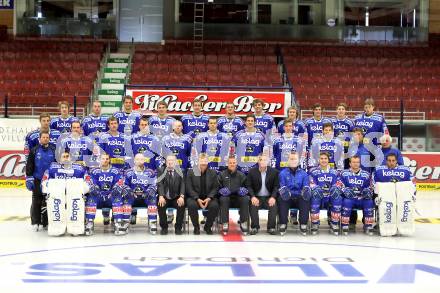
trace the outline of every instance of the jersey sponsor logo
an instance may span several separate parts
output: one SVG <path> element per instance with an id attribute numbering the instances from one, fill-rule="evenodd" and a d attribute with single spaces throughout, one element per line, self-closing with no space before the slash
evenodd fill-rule
<path id="1" fill-rule="evenodd" d="M 158 129 L 168 131 L 169 127 L 170 126 L 165 124 L 161 124 L 158 122 L 154 122 L 152 123 L 151 124 L 151 128 L 156 129 Z"/>
<path id="2" fill-rule="evenodd" d="M 219 139 L 211 137 L 209 138 L 204 138 L 203 140 L 203 144 L 207 145 L 208 144 L 221 144 L 223 143 L 223 139 Z"/>
<path id="3" fill-rule="evenodd" d="M 195 121 L 188 121 L 187 124 L 188 127 L 205 127 L 206 125 L 206 123 L 201 121 L 197 121 L 197 120 Z"/>
<path id="4" fill-rule="evenodd" d="M 152 145 L 152 140 L 150 140 L 146 138 L 134 138 L 134 143 L 138 145 L 140 144 L 141 145 L 145 145 L 149 147 L 153 146 Z"/>
<path id="5" fill-rule="evenodd" d="M 244 138 L 240 139 L 240 143 L 245 144 L 249 144 L 258 145 L 260 144 L 260 140 L 256 139 L 252 139 L 251 137 L 246 137 L 248 138 Z"/>
<path id="6" fill-rule="evenodd" d="M 59 128 L 69 128 L 70 130 L 71 126 L 71 122 L 63 121 L 59 122 L 61 121 L 57 121 L 56 123 L 56 127 Z"/>
<path id="7" fill-rule="evenodd" d="M 165 142 L 165 146 L 169 148 L 175 147 L 183 149 L 185 146 L 183 142 L 172 140 L 170 140 Z"/>
<path id="8" fill-rule="evenodd" d="M 289 142 L 285 142 L 281 144 L 280 149 L 283 150 L 287 150 L 296 151 L 297 147 L 297 143 L 292 142 L 288 143 Z"/>
<path id="9" fill-rule="evenodd" d="M 352 178 L 354 177 L 350 178 L 349 177 L 348 181 L 350 184 L 357 185 L 362 185 L 364 181 L 362 179 Z"/>
<path id="10" fill-rule="evenodd" d="M 237 131 L 238 129 L 238 125 L 231 123 L 227 123 L 222 126 L 224 132 L 225 131 L 229 132 L 233 131 Z"/>
<path id="11" fill-rule="evenodd" d="M 257 119 L 255 122 L 255 127 L 261 126 L 265 128 L 268 128 L 268 121 Z"/>
<path id="12" fill-rule="evenodd" d="M 68 140 L 66 143 L 67 147 L 70 149 L 76 149 L 87 150 L 87 144 L 86 142 L 82 142 L 73 140 Z"/>
<path id="13" fill-rule="evenodd" d="M 128 118 L 122 118 L 119 120 L 119 124 L 126 125 L 135 125 L 135 121 L 136 123 L 135 119 L 131 119 L 127 117 Z"/>
<path id="14" fill-rule="evenodd" d="M 135 185 L 139 184 L 144 185 L 148 185 L 153 184 L 153 179 L 151 178 L 134 177 L 133 177 L 132 177 L 130 181 L 131 184 Z"/>
<path id="15" fill-rule="evenodd" d="M 356 126 L 358 126 L 372 128 L 374 123 L 370 121 L 361 120 L 363 121 L 358 121 L 356 122 Z"/>
<path id="16" fill-rule="evenodd" d="M 322 131 L 322 126 L 323 128 L 322 124 L 313 124 L 309 126 L 310 130 L 310 131 L 315 132 Z"/>
<path id="17" fill-rule="evenodd" d="M 321 144 L 320 149 L 320 151 L 335 151 L 336 149 L 335 145 L 325 144 Z"/>
<path id="18" fill-rule="evenodd" d="M 102 176 L 101 174 L 98 178 L 98 181 L 101 182 L 112 182 L 113 180 L 113 176 L 108 176 L 104 174 Z"/>
<path id="19" fill-rule="evenodd" d="M 319 177 L 318 175 L 318 179 L 317 177 L 318 182 L 322 183 L 326 182 L 324 183 L 331 183 L 333 181 L 333 177 L 332 176 L 324 175 L 320 175 Z"/>
<path id="20" fill-rule="evenodd" d="M 124 141 L 119 139 L 109 139 L 107 143 L 109 144 L 107 145 L 114 146 L 122 146 L 124 145 Z"/>
<path id="21" fill-rule="evenodd" d="M 393 170 L 382 170 L 382 176 L 387 177 L 398 177 L 402 179 L 404 179 L 405 175 L 405 172 L 401 171 Z"/>

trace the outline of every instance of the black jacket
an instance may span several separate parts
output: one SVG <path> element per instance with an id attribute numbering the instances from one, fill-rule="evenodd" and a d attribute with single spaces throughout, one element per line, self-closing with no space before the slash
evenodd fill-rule
<path id="1" fill-rule="evenodd" d="M 246 182 L 250 197 L 258 196 L 257 195 L 262 186 L 261 178 L 261 174 L 258 165 L 257 167 L 251 168 L 247 176 Z M 265 182 L 265 185 L 268 191 L 270 196 L 276 198 L 278 193 L 279 185 L 279 171 L 271 167 L 267 167 Z"/>
<path id="2" fill-rule="evenodd" d="M 195 200 L 200 199 L 198 198 L 204 199 L 207 197 L 212 198 L 216 196 L 218 192 L 218 187 L 219 185 L 216 171 L 211 169 L 207 169 L 204 175 L 205 181 L 205 190 L 206 194 L 201 197 L 201 175 L 198 176 L 194 174 L 194 170 L 192 169 L 188 171 L 186 179 L 186 190 L 187 196 L 192 198 Z"/>
<path id="3" fill-rule="evenodd" d="M 169 188 L 168 177 L 166 168 L 162 168 L 158 170 L 158 182 L 157 184 L 158 196 L 164 196 L 166 199 L 166 195 Z M 184 177 L 175 170 L 174 169 L 173 176 L 174 189 L 174 194 L 170 194 L 170 198 L 173 199 L 185 194 L 185 182 Z"/>
<path id="4" fill-rule="evenodd" d="M 237 193 L 238 193 L 240 187 L 245 187 L 246 189 L 246 175 L 245 175 L 241 172 L 237 170 L 236 171 L 232 173 L 227 169 L 223 171 L 222 171 L 219 176 L 219 188 L 228 187 L 232 194 Z"/>

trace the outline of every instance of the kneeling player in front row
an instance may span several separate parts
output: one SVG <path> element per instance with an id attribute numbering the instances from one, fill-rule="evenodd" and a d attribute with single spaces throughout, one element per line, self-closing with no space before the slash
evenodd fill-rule
<path id="1" fill-rule="evenodd" d="M 128 193 L 123 188 L 123 180 L 119 170 L 110 165 L 110 155 L 103 153 L 100 158 L 100 167 L 93 169 L 90 173 L 92 185 L 91 186 L 91 190 L 87 198 L 86 203 L 85 214 L 86 218 L 85 235 L 89 236 L 94 233 L 94 221 L 97 208 L 111 208 L 113 213 L 113 218 L 115 222 L 115 234 L 119 235 L 121 230 L 123 230 L 122 220 L 123 214 L 122 212 L 123 198 Z"/>
<path id="2" fill-rule="evenodd" d="M 362 209 L 363 213 L 364 231 L 368 236 L 373 234 L 372 226 L 374 221 L 374 211 L 373 192 L 371 186 L 371 177 L 369 173 L 360 169 L 361 160 L 359 156 L 356 155 L 350 158 L 350 169 L 344 170 L 341 174 L 340 178 L 343 185 L 343 191 L 344 197 L 342 207 L 342 215 L 341 219 L 342 225 L 342 231 L 344 235 L 348 235 L 349 230 L 350 216 L 353 209 Z"/>
<path id="3" fill-rule="evenodd" d="M 403 235 L 412 235 L 415 230 L 414 220 L 416 191 L 411 172 L 406 166 L 398 166 L 397 161 L 397 156 L 393 153 L 389 153 L 386 157 L 386 166 L 377 166 L 373 178 L 374 189 L 377 194 L 379 230 L 381 236 L 390 236 L 398 234 Z"/>

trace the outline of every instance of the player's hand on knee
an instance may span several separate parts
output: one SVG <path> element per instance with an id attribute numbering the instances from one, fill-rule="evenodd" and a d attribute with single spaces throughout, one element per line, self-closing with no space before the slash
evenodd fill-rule
<path id="1" fill-rule="evenodd" d="M 259 202 L 258 198 L 254 196 L 255 197 L 252 197 L 251 201 L 252 205 L 257 206 L 259 206 Z"/>
<path id="2" fill-rule="evenodd" d="M 165 196 L 159 196 L 158 204 L 160 207 L 164 207 L 166 203 L 166 201 L 164 197 Z"/>

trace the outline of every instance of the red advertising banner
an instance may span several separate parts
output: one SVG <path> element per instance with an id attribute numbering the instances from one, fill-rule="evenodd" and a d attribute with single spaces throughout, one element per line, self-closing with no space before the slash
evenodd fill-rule
<path id="1" fill-rule="evenodd" d="M 174 90 L 134 89 L 127 88 L 126 94 L 131 96 L 135 99 L 134 109 L 146 114 L 150 114 L 154 112 L 158 101 L 165 101 L 168 105 L 168 110 L 171 115 L 181 115 L 191 113 L 191 103 L 196 98 L 204 102 L 204 112 L 209 115 L 218 116 L 224 115 L 227 102 L 233 102 L 236 107 L 236 114 L 242 116 L 253 112 L 252 103 L 253 99 L 262 99 L 265 103 L 264 108 L 265 112 L 275 117 L 284 117 L 287 109 L 291 104 L 291 92 L 270 92 L 236 91 L 196 91 Z"/>
<path id="2" fill-rule="evenodd" d="M 436 153 L 403 153 L 404 161 L 405 166 L 409 167 L 416 180 L 418 190 L 440 190 L 440 153 Z"/>
<path id="3" fill-rule="evenodd" d="M 24 187 L 25 171 L 25 163 L 26 165 L 25 156 L 23 150 L 19 151 L 8 151 L 0 150 L 0 188 L 11 188 Z"/>

